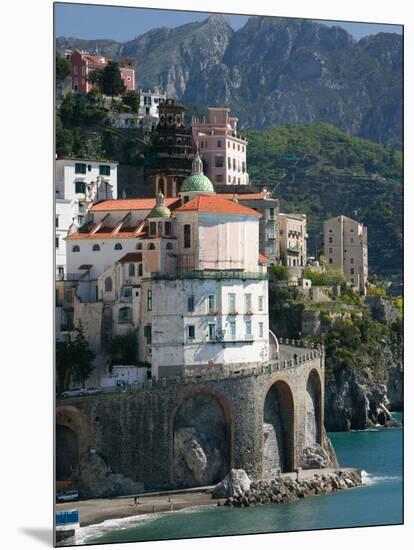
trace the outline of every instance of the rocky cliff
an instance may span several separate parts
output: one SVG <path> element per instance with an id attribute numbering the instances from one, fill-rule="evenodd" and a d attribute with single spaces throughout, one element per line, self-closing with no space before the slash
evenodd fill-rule
<path id="1" fill-rule="evenodd" d="M 369 365 L 362 369 L 348 368 L 339 366 L 333 370 L 333 377 L 327 381 L 325 391 L 325 424 L 327 431 L 346 431 L 352 429 L 365 429 L 377 424 L 386 425 L 394 425 L 388 414 L 388 410 L 401 411 L 403 407 L 403 372 L 402 349 L 398 346 L 394 347 L 385 342 L 383 346 L 381 365 L 381 369 L 383 373 L 383 379 L 378 379 Z M 360 358 L 361 363 L 369 363 L 369 359 L 362 354 Z"/>
<path id="2" fill-rule="evenodd" d="M 77 47 L 94 50 L 97 45 L 102 53 L 116 59 L 122 56 L 135 57 L 137 69 L 137 86 L 145 88 L 159 86 L 167 91 L 168 95 L 179 98 L 188 103 L 203 106 L 228 104 L 239 119 L 240 128 L 267 128 L 277 124 L 327 121 L 350 133 L 395 146 L 401 146 L 402 118 L 402 37 L 396 34 L 380 33 L 357 41 L 343 29 L 305 20 L 255 16 L 248 19 L 246 25 L 235 32 L 223 15 L 213 15 L 204 21 L 191 23 L 174 28 L 161 28 L 152 30 L 126 43 L 58 37 L 56 43 L 58 48 Z"/>

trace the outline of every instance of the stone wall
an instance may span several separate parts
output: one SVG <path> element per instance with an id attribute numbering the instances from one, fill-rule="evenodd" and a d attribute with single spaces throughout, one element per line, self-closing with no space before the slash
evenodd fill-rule
<path id="1" fill-rule="evenodd" d="M 310 373 L 320 379 L 319 411 L 323 411 L 323 370 L 324 356 L 321 350 L 281 346 L 280 360 L 257 368 L 245 369 L 224 378 L 217 376 L 191 377 L 159 382 L 151 388 L 126 393 L 83 397 L 70 399 L 71 410 L 75 409 L 82 420 L 73 423 L 73 430 L 82 429 L 87 422 L 88 442 L 113 470 L 136 482 L 144 482 L 146 488 L 167 488 L 183 486 L 183 482 L 174 470 L 175 457 L 174 440 L 178 429 L 192 428 L 197 431 L 195 438 L 202 448 L 204 439 L 217 439 L 208 452 L 214 452 L 214 448 L 225 449 L 225 468 L 243 468 L 251 477 L 258 478 L 263 474 L 264 433 L 264 404 L 268 393 L 277 382 L 283 382 L 292 394 L 293 408 L 291 431 L 284 439 L 291 448 L 285 449 L 285 453 L 292 455 L 291 470 L 299 465 L 305 442 L 305 423 L 307 408 L 307 386 Z M 199 408 L 189 407 L 192 412 L 185 419 L 186 403 L 196 396 L 208 396 L 215 401 L 214 413 L 221 412 L 212 423 L 194 419 Z M 62 417 L 61 409 L 67 406 L 65 402 L 57 402 L 57 424 Z M 318 434 L 322 434 L 323 414 L 316 420 L 319 424 Z M 197 456 L 195 445 L 191 457 Z M 58 449 L 57 460 L 64 449 Z M 70 426 L 71 422 L 66 419 L 65 426 Z"/>

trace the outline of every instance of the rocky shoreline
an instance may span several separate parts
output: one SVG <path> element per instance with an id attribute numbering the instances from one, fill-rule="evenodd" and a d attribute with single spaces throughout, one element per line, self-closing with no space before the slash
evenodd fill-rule
<path id="1" fill-rule="evenodd" d="M 213 498 L 225 492 L 229 495 L 225 500 L 218 500 L 217 506 L 241 507 L 258 506 L 266 504 L 292 502 L 300 499 L 346 489 L 362 485 L 362 479 L 360 470 L 354 469 L 343 469 L 332 471 L 324 471 L 307 476 L 296 479 L 281 476 L 270 480 L 248 481 L 244 478 L 242 484 L 239 480 L 243 477 L 240 470 L 232 470 L 228 476 L 227 483 L 225 479 L 213 490 Z"/>

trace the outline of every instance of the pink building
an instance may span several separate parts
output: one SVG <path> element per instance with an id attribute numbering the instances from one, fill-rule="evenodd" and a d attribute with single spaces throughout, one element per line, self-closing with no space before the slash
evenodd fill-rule
<path id="1" fill-rule="evenodd" d="M 87 77 L 91 71 L 98 69 L 104 69 L 108 64 L 110 60 L 102 56 L 89 54 L 76 49 L 72 54 L 70 61 L 72 65 L 72 90 L 80 92 L 87 93 L 93 90 L 94 86 L 88 81 Z M 127 60 L 121 60 L 119 64 L 121 76 L 128 91 L 135 89 L 135 70 L 132 62 Z"/>
<path id="2" fill-rule="evenodd" d="M 246 155 L 247 141 L 237 134 L 237 117 L 229 117 L 229 109 L 225 107 L 209 107 L 207 118 L 201 121 L 194 117 L 192 121 L 193 137 L 203 161 L 207 164 L 206 174 L 215 185 L 247 185 L 249 181 L 246 162 Z"/>

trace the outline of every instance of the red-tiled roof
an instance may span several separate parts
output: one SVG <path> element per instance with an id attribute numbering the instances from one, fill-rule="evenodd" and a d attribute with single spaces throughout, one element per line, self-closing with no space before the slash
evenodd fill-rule
<path id="1" fill-rule="evenodd" d="M 191 211 L 216 213 L 220 214 L 241 215 L 260 217 L 261 214 L 252 209 L 245 207 L 240 204 L 226 199 L 219 195 L 205 194 L 207 195 L 199 194 L 183 205 L 176 209 L 176 212 L 187 212 Z"/>
<path id="2" fill-rule="evenodd" d="M 156 204 L 156 198 L 139 198 L 135 199 L 115 199 L 102 201 L 90 207 L 92 212 L 102 211 L 106 211 L 110 210 L 115 211 L 151 210 Z M 180 200 L 178 197 L 165 198 L 165 205 L 170 208 L 176 203 L 178 204 Z"/>
<path id="3" fill-rule="evenodd" d="M 259 263 L 267 263 L 268 259 L 267 257 L 262 254 L 259 253 Z"/>
<path id="4" fill-rule="evenodd" d="M 118 261 L 122 263 L 129 262 L 138 262 L 142 261 L 142 253 L 140 252 L 132 252 L 128 253 L 119 260 Z"/>

